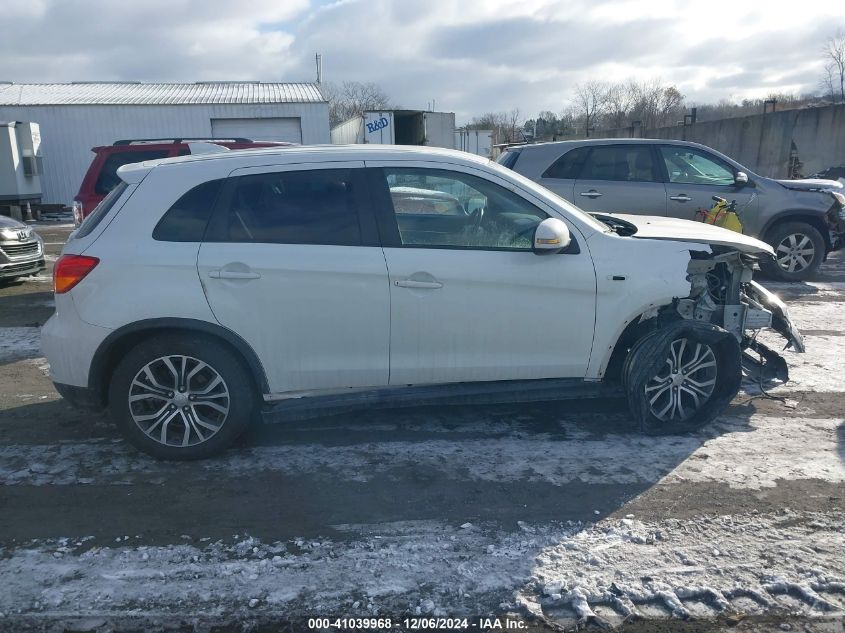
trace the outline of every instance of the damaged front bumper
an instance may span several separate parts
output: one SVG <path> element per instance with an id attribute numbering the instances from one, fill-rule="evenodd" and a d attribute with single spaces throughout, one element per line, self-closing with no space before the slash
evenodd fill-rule
<path id="1" fill-rule="evenodd" d="M 801 353 L 805 352 L 805 347 L 803 337 L 791 320 L 787 307 L 781 299 L 753 280 L 746 285 L 746 293 L 747 297 L 772 313 L 771 327 L 785 337 L 787 341 L 787 348 L 792 347 L 796 351 Z"/>
<path id="2" fill-rule="evenodd" d="M 797 352 L 803 353 L 805 349 L 803 337 L 790 318 L 787 307 L 781 299 L 756 282 L 752 281 L 746 285 L 745 293 L 748 300 L 771 313 L 771 320 L 770 327 L 782 335 L 787 341 L 785 349 L 792 348 Z M 754 373 L 761 381 L 775 379 L 785 383 L 789 380 L 788 366 L 784 358 L 777 352 L 757 340 L 756 336 L 743 336 L 743 365 Z M 748 350 L 755 352 L 757 357 L 749 354 Z"/>
<path id="3" fill-rule="evenodd" d="M 793 348 L 796 352 L 805 352 L 803 337 L 791 320 L 787 307 L 781 299 L 752 279 L 757 258 L 735 251 L 718 250 L 722 252 L 703 253 L 699 252 L 693 253 L 688 269 L 688 278 L 691 283 L 691 293 L 688 298 L 677 301 L 676 308 L 682 318 L 708 322 L 718 325 L 732 334 L 740 344 L 743 351 L 743 364 L 748 368 L 756 368 L 756 375 L 766 379 L 775 378 L 784 382 L 788 380 L 788 369 L 785 359 L 777 352 L 757 340 L 757 335 L 762 329 L 771 328 L 785 338 L 785 349 Z"/>

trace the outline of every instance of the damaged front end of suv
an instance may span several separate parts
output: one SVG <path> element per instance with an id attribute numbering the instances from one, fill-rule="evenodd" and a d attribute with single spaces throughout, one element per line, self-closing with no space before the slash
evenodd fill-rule
<path id="1" fill-rule="evenodd" d="M 713 246 L 711 252 L 691 251 L 691 259 L 688 268 L 688 278 L 691 288 L 689 297 L 676 300 L 671 308 L 683 318 L 717 325 L 733 335 L 738 341 L 743 352 L 743 364 L 759 378 L 767 380 L 776 379 L 785 383 L 788 379 L 788 369 L 784 358 L 777 352 L 758 340 L 759 331 L 769 327 L 785 338 L 785 349 L 791 348 L 798 352 L 804 352 L 803 338 L 790 319 L 786 305 L 775 295 L 752 279 L 753 273 L 766 253 L 754 255 L 721 246 Z"/>
<path id="2" fill-rule="evenodd" d="M 630 321 L 614 346 L 607 365 L 606 378 L 620 378 L 631 410 L 643 431 L 653 433 L 693 430 L 714 419 L 728 406 L 746 379 L 763 384 L 789 379 L 786 361 L 776 350 L 780 347 L 768 331 L 775 332 L 784 338 L 783 348 L 804 352 L 804 343 L 783 302 L 753 279 L 755 271 L 775 257 L 771 246 L 752 237 L 705 224 L 663 217 L 595 214 L 620 239 L 612 238 L 614 256 L 600 260 L 599 264 L 601 295 L 609 312 L 650 299 L 649 308 Z M 620 278 L 638 291 L 620 295 L 607 285 Z M 620 259 L 637 263 L 624 275 L 613 276 Z"/>

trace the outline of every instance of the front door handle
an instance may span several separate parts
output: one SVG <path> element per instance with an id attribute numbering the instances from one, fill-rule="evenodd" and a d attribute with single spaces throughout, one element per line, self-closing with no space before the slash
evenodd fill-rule
<path id="1" fill-rule="evenodd" d="M 209 271 L 208 276 L 213 279 L 237 279 L 241 280 L 258 279 L 261 277 L 260 273 L 249 271 L 234 271 L 222 269 L 214 269 Z"/>
<path id="2" fill-rule="evenodd" d="M 681 194 L 673 196 L 672 197 L 671 195 L 669 199 L 681 202 L 687 202 L 691 200 L 692 200 L 692 198 L 685 194 Z"/>
<path id="3" fill-rule="evenodd" d="M 434 281 L 420 281 L 409 279 L 404 280 L 398 280 L 394 282 L 395 286 L 404 288 L 425 289 L 438 289 L 443 287 L 442 283 Z"/>
<path id="4" fill-rule="evenodd" d="M 601 193 L 593 189 L 585 192 L 581 192 L 580 195 L 585 197 L 594 198 L 601 197 L 602 195 Z"/>

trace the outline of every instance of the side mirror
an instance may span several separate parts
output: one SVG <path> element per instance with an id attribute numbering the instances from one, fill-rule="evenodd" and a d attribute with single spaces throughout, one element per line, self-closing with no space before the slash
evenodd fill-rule
<path id="1" fill-rule="evenodd" d="M 533 251 L 537 254 L 548 254 L 557 253 L 569 246 L 571 242 L 571 236 L 567 225 L 561 220 L 554 218 L 547 218 L 538 224 L 534 232 L 533 245 Z"/>
<path id="2" fill-rule="evenodd" d="M 739 186 L 747 185 L 749 181 L 748 175 L 744 172 L 740 171 L 735 174 L 735 184 Z"/>

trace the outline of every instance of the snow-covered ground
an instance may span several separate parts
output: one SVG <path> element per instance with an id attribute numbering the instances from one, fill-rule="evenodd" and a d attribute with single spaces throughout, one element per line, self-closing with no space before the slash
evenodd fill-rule
<path id="1" fill-rule="evenodd" d="M 776 486 L 779 479 L 814 479 L 837 483 L 845 482 L 845 463 L 837 453 L 837 431 L 842 419 L 761 416 L 753 415 L 748 419 L 722 418 L 717 425 L 715 438 L 707 434 L 658 437 L 609 433 L 587 438 L 575 426 L 562 421 L 559 428 L 572 440 L 554 441 L 545 433 L 523 437 L 511 432 L 505 438 L 486 439 L 363 442 L 345 446 L 318 443 L 246 448 L 191 465 L 153 460 L 128 446 L 121 440 L 99 440 L 43 445 L 17 445 L 0 447 L 0 485 L 44 486 L 132 484 L 153 484 L 177 478 L 188 470 L 199 477 L 242 476 L 265 472 L 314 475 L 328 481 L 365 482 L 392 472 L 417 466 L 435 470 L 455 481 L 536 482 L 562 487 L 575 481 L 588 484 L 619 484 L 697 482 L 718 482 L 734 488 L 757 489 Z"/>
<path id="2" fill-rule="evenodd" d="M 6 363 L 24 359 L 36 358 L 40 353 L 40 343 L 39 328 L 35 327 L 7 327 L 5 328 L 0 328 L 0 363 Z"/>
<path id="3" fill-rule="evenodd" d="M 421 522 L 335 526 L 352 540 L 294 539 L 289 542 L 264 542 L 245 536 L 210 543 L 195 535 L 183 535 L 182 542 L 164 547 L 134 546 L 132 534 L 118 537 L 110 545 L 87 548 L 85 538 L 56 540 L 23 545 L 3 554 L 4 593 L 0 596 L 0 609 L 10 615 L 19 612 L 153 615 L 173 611 L 175 596 L 195 613 L 215 615 L 257 611 L 358 616 L 399 614 L 465 615 L 493 610 L 521 613 L 559 614 L 565 610 L 575 617 L 598 617 L 614 625 L 632 613 L 673 617 L 708 616 L 731 610 L 751 614 L 774 610 L 833 612 L 845 611 L 842 559 L 845 552 L 845 515 L 802 515 L 786 510 L 771 519 L 753 515 L 707 516 L 688 521 L 642 522 L 633 517 L 588 524 L 535 524 L 520 522 L 516 531 L 468 523 L 458 526 Z"/>

